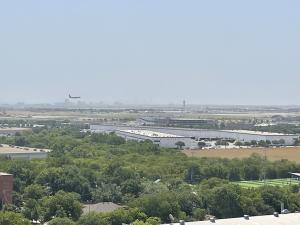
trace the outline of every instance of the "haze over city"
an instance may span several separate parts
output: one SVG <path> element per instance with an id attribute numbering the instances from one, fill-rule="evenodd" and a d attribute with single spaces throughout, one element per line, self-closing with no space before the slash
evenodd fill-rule
<path id="1" fill-rule="evenodd" d="M 260 1 L 176 1 L 172 0 L 162 1 L 57 1 L 1 1 L 0 6 L 0 74 L 1 80 L 0 103 L 46 103 L 63 102 L 69 93 L 81 96 L 83 101 L 112 103 L 117 101 L 127 104 L 164 104 L 173 103 L 180 104 L 184 98 L 189 104 L 292 105 L 300 105 L 299 95 L 300 69 L 299 65 L 300 51 L 300 22 L 300 1 L 276 1 L 272 0 Z"/>

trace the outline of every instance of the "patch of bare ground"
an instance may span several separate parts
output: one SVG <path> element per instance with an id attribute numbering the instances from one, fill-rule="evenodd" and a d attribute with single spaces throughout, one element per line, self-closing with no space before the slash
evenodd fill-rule
<path id="1" fill-rule="evenodd" d="M 245 158 L 249 157 L 253 154 L 257 154 L 262 156 L 263 158 L 266 154 L 268 160 L 275 161 L 283 159 L 285 159 L 299 163 L 300 163 L 300 147 L 284 147 L 282 148 L 259 148 L 237 149 L 221 149 L 199 150 L 185 150 L 183 151 L 187 156 L 192 157 L 209 157 L 226 158 L 230 159 L 237 158 Z"/>

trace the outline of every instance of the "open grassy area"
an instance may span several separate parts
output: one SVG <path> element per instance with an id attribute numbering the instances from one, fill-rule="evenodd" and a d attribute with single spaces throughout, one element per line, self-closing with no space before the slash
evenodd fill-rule
<path id="1" fill-rule="evenodd" d="M 188 156 L 193 157 L 215 157 L 232 159 L 235 158 L 245 158 L 249 157 L 254 153 L 262 156 L 263 158 L 265 153 L 266 153 L 267 159 L 273 161 L 284 159 L 285 159 L 299 163 L 300 163 L 300 147 L 286 147 L 282 148 L 260 148 L 238 149 L 221 149 L 199 150 L 186 150 L 182 151 Z"/>
<path id="2" fill-rule="evenodd" d="M 291 185 L 299 185 L 300 183 L 299 181 L 291 179 L 272 179 L 274 180 L 258 181 L 246 181 L 234 182 L 232 183 L 237 184 L 243 187 L 248 188 L 257 188 L 264 185 L 278 186 L 283 187 Z"/>

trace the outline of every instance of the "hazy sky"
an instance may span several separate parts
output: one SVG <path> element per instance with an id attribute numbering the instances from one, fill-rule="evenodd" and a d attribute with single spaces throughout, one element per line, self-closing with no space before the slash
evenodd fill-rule
<path id="1" fill-rule="evenodd" d="M 205 104 L 300 104 L 300 0 L 293 0 L 179 0 L 121 0 L 117 1 L 111 0 L 54 0 L 48 1 L 32 0 L 0 0 L 0 103 L 24 101 L 30 103 L 63 101 L 69 93 L 82 96 L 86 102 L 116 102 L 145 104 L 180 103 L 185 98 L 188 103 Z"/>

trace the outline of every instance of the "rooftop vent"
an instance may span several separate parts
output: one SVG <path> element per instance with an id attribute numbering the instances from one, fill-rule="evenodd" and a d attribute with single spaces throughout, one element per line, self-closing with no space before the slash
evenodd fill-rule
<path id="1" fill-rule="evenodd" d="M 244 219 L 247 220 L 251 219 L 250 218 L 250 216 L 248 215 L 244 215 Z"/>
<path id="2" fill-rule="evenodd" d="M 279 213 L 278 212 L 274 212 L 274 214 L 272 214 L 276 217 L 279 217 Z"/>

